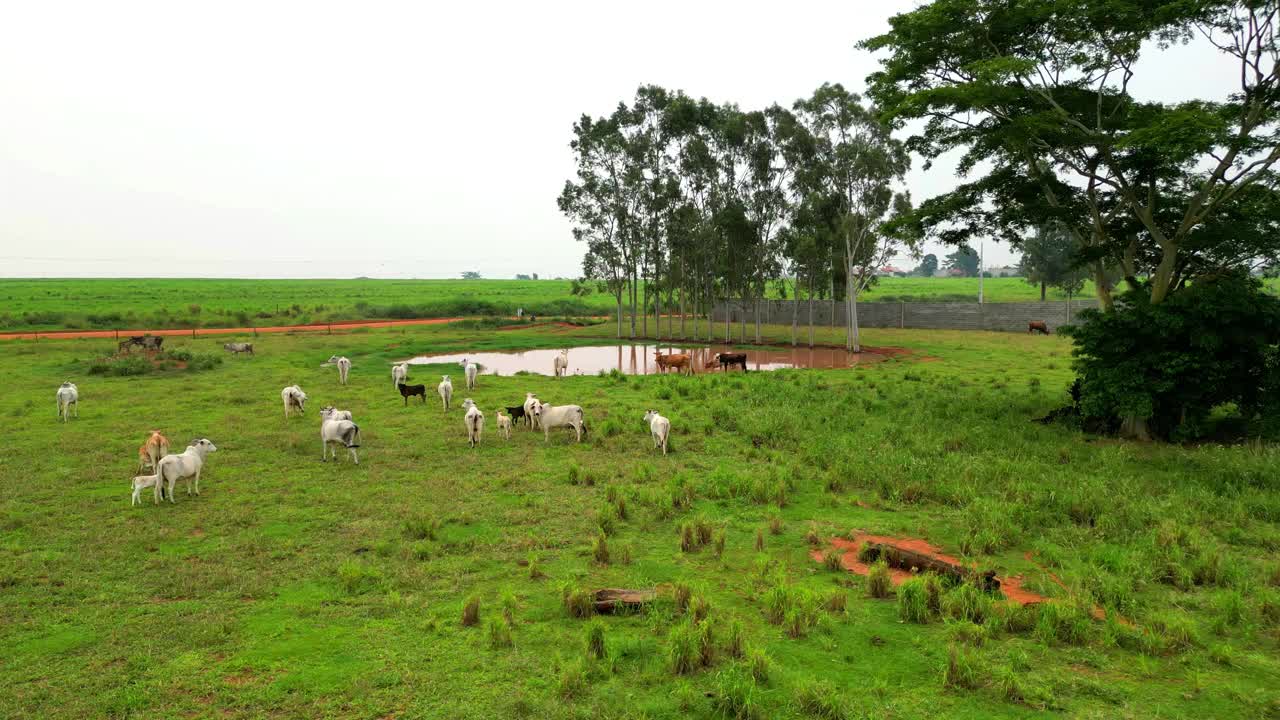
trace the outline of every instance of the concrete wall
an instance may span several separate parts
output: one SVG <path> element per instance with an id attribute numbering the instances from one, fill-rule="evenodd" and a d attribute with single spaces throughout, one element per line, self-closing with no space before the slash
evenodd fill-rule
<path id="1" fill-rule="evenodd" d="M 859 302 L 857 308 L 860 327 L 888 327 L 1026 332 L 1029 321 L 1045 321 L 1051 330 L 1066 324 L 1081 310 L 1099 306 L 1095 297 L 1068 302 L 977 303 L 951 302 L 947 303 Z M 813 304 L 814 323 L 819 326 L 844 326 L 847 309 L 845 303 L 828 300 L 815 300 Z M 794 300 L 770 300 L 759 303 L 762 322 L 773 324 L 791 324 Z M 745 318 L 750 323 L 754 322 L 753 307 L 731 302 L 732 322 L 738 322 Z M 725 318 L 725 303 L 717 303 L 712 314 L 716 321 L 723 322 Z M 808 301 L 800 301 L 800 325 L 808 325 Z"/>

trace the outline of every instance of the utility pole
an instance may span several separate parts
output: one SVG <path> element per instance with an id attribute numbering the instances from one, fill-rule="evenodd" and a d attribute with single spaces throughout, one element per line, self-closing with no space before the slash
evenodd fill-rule
<path id="1" fill-rule="evenodd" d="M 984 259 L 985 241 L 980 242 L 980 259 L 978 273 L 979 271 L 979 286 L 978 301 L 980 305 L 984 302 Z"/>

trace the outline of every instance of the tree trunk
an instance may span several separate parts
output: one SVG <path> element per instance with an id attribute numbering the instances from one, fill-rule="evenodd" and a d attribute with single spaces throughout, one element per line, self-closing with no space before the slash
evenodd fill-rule
<path id="1" fill-rule="evenodd" d="M 623 308 L 622 293 L 620 292 L 615 296 L 617 304 L 617 336 L 620 340 L 623 336 Z"/>
<path id="2" fill-rule="evenodd" d="M 1040 300 L 1042 303 L 1046 301 L 1046 282 L 1043 280 L 1041 280 L 1040 285 Z"/>
<path id="3" fill-rule="evenodd" d="M 811 271 L 809 279 L 808 294 L 808 324 L 809 328 L 808 339 L 808 345 L 811 350 L 814 345 L 814 338 L 815 332 L 813 312 L 814 310 L 814 282 L 816 271 Z"/>
<path id="4" fill-rule="evenodd" d="M 857 313 L 857 293 L 851 293 L 851 317 L 852 339 L 852 351 L 859 354 L 861 351 L 859 329 Z"/>
<path id="5" fill-rule="evenodd" d="M 799 290 L 800 282 L 798 274 L 797 275 L 792 292 L 793 313 L 791 333 L 791 343 L 792 347 L 796 347 L 797 343 L 799 301 Z"/>

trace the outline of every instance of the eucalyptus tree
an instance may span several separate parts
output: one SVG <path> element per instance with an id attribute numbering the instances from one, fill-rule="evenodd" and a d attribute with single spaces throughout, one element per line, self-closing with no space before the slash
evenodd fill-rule
<path id="1" fill-rule="evenodd" d="M 902 183 L 911 162 L 906 147 L 891 136 L 891 127 L 880 119 L 875 109 L 864 107 L 859 96 L 838 84 L 824 84 L 809 98 L 797 101 L 794 106 L 797 115 L 813 137 L 814 149 L 810 161 L 797 170 L 797 180 L 802 188 L 831 196 L 840 203 L 841 268 L 844 279 L 848 323 L 846 346 L 852 352 L 861 352 L 856 304 L 859 293 L 875 281 L 875 270 L 906 246 L 915 248 L 910 226 L 902 225 L 890 231 L 885 225 L 888 220 L 909 210 L 910 200 L 906 192 L 894 190 Z"/>

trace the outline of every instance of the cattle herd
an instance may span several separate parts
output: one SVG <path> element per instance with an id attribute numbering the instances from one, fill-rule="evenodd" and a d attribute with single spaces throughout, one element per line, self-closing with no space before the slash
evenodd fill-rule
<path id="1" fill-rule="evenodd" d="M 152 475 L 134 475 L 131 484 L 131 505 L 140 504 L 142 490 L 151 488 L 156 505 L 167 497 L 173 504 L 175 482 L 185 478 L 187 494 L 199 494 L 199 481 L 207 455 L 218 450 L 208 438 L 193 439 L 182 453 L 171 454 L 169 440 L 159 430 L 152 430 L 138 450 L 139 473 L 151 469 Z M 576 442 L 581 442 L 587 433 L 584 409 L 577 404 L 551 405 L 540 401 L 535 393 L 527 393 L 523 403 L 497 410 L 495 416 L 498 433 L 509 441 L 513 426 L 523 425 L 534 431 L 541 429 L 547 442 L 553 429 L 566 428 L 574 432 Z M 349 411 L 327 406 L 320 410 L 321 423 L 322 461 L 338 458 L 337 445 L 347 449 L 353 464 L 359 464 L 360 430 Z M 469 448 L 480 445 L 486 416 L 471 397 L 462 401 L 463 418 Z M 656 410 L 648 410 L 642 418 L 649 426 L 654 448 L 667 455 L 671 423 Z M 59 421 L 64 422 L 78 415 L 79 391 L 74 383 L 67 381 L 60 385 L 56 393 Z M 406 362 L 392 366 L 392 380 L 407 407 L 410 397 L 418 397 L 426 403 L 426 385 L 408 385 L 409 366 Z M 282 388 L 280 395 L 286 422 L 293 414 L 304 415 L 307 395 L 297 384 Z M 689 355 L 657 353 L 656 362 L 663 372 L 669 369 L 693 373 L 692 359 Z M 742 353 L 718 353 L 715 360 L 706 364 L 708 369 L 719 363 L 723 370 L 738 364 L 746 371 L 746 355 Z M 322 366 L 338 367 L 340 384 L 346 385 L 352 364 L 348 358 L 334 354 Z M 436 388 L 446 414 L 452 406 L 452 384 L 449 375 L 444 375 Z M 477 387 L 479 366 L 465 359 L 461 363 L 468 391 Z M 148 336 L 120 342 L 121 349 L 135 345 L 154 350 L 159 349 L 162 339 Z M 553 359 L 553 376 L 562 378 L 568 367 L 568 350 L 564 350 Z M 250 343 L 228 343 L 223 347 L 229 352 L 254 354 Z"/>

